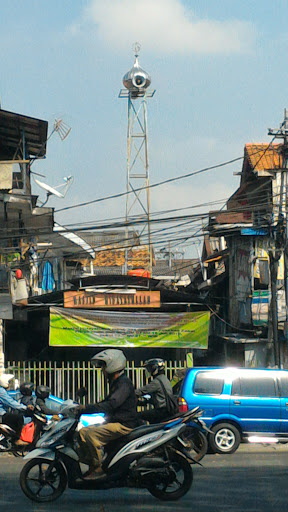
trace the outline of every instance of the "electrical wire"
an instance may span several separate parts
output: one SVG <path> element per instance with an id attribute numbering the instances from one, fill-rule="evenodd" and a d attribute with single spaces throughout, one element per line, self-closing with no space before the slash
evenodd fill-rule
<path id="1" fill-rule="evenodd" d="M 228 326 L 238 331 L 239 332 L 243 332 L 254 333 L 255 331 L 255 329 L 248 329 L 240 328 L 228 322 L 223 318 L 214 310 L 212 308 L 210 305 L 206 304 L 206 305 L 212 313 L 214 315 L 223 323 Z"/>
<path id="2" fill-rule="evenodd" d="M 142 190 L 152 189 L 162 185 L 188 178 L 195 175 L 222 167 L 243 159 L 243 155 L 242 157 L 238 157 L 231 160 L 195 171 L 176 177 L 171 178 L 148 186 L 138 188 L 128 191 L 111 195 L 85 202 L 55 210 L 56 213 L 68 210 L 79 207 L 87 206 L 93 204 L 104 201 L 119 198 L 128 195 L 132 193 L 139 192 Z"/>
<path id="3" fill-rule="evenodd" d="M 131 190 L 116 194 L 111 195 L 85 202 L 55 210 L 55 212 L 60 212 L 72 209 L 73 208 L 85 206 L 108 200 L 117 198 L 125 196 L 143 190 L 151 189 L 166 184 L 184 179 L 206 172 L 223 167 L 244 159 L 245 155 L 223 162 L 222 163 L 207 167 L 178 176 L 166 179 L 156 183 L 146 186 Z M 259 159 L 254 166 L 255 167 L 263 157 L 271 146 L 276 137 L 276 133 L 269 143 L 264 152 L 264 154 L 260 155 Z M 262 148 L 254 152 L 250 156 L 257 154 L 263 151 Z"/>

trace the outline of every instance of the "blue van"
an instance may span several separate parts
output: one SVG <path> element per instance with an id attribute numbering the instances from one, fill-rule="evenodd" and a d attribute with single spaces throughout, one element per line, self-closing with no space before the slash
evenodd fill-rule
<path id="1" fill-rule="evenodd" d="M 262 437 L 276 438 L 283 442 L 288 441 L 288 371 L 269 369 L 223 368 L 200 367 L 187 370 L 181 385 L 179 396 L 179 410 L 183 411 L 198 406 L 203 410 L 202 419 L 214 434 L 209 435 L 210 448 L 217 453 L 232 453 L 236 451 L 241 441 Z"/>

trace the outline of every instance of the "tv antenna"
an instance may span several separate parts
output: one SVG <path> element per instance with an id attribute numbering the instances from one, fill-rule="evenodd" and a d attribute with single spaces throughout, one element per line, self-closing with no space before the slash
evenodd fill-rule
<path id="1" fill-rule="evenodd" d="M 46 204 L 48 200 L 51 195 L 54 195 L 59 198 L 64 198 L 68 190 L 72 184 L 74 179 L 73 176 L 63 177 L 64 183 L 60 184 L 60 185 L 53 187 L 46 183 L 34 178 L 35 183 L 41 188 L 46 191 L 47 196 L 46 197 L 46 201 L 40 206 L 42 207 Z"/>
<path id="2" fill-rule="evenodd" d="M 57 132 L 62 141 L 67 137 L 71 130 L 71 127 L 68 126 L 63 120 L 64 119 L 55 119 L 55 120 L 52 133 Z"/>

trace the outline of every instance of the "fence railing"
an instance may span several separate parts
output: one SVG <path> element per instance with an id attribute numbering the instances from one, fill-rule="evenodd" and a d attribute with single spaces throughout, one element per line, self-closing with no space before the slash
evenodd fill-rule
<path id="1" fill-rule="evenodd" d="M 30 381 L 34 383 L 35 387 L 40 384 L 48 386 L 51 390 L 51 393 L 63 399 L 76 399 L 76 390 L 84 386 L 87 390 L 87 396 L 85 401 L 90 402 L 98 401 L 103 399 L 107 392 L 106 384 L 101 371 L 97 369 L 88 361 L 57 362 L 53 361 L 36 362 L 30 361 L 26 362 L 8 361 L 6 367 L 13 373 L 20 384 L 26 381 Z M 136 366 L 133 361 L 127 363 L 126 372 L 131 379 L 136 389 L 146 383 L 145 369 L 140 366 Z M 186 363 L 183 361 L 166 361 L 166 374 L 169 380 L 172 380 L 179 371 L 186 369 Z"/>

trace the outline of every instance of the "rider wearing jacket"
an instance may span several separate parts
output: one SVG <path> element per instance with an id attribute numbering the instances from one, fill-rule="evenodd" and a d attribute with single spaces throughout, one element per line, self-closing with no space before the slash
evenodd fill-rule
<path id="1" fill-rule="evenodd" d="M 124 373 L 126 365 L 126 358 L 121 350 L 112 349 L 108 349 L 97 354 L 93 357 L 91 362 L 97 367 L 102 369 L 104 375 L 108 378 L 110 391 L 107 397 L 99 403 L 81 407 L 81 413 L 86 413 L 103 412 L 107 418 L 107 422 L 101 425 L 84 427 L 79 431 L 79 437 L 81 442 L 80 451 L 85 452 L 85 458 L 88 462 L 90 467 L 86 478 L 91 479 L 103 474 L 101 467 L 101 447 L 105 446 L 108 442 L 128 433 L 134 428 L 139 425 L 136 409 L 137 400 L 132 382 Z"/>
<path id="2" fill-rule="evenodd" d="M 46 403 L 46 399 L 48 398 L 51 391 L 49 387 L 45 385 L 40 385 L 38 386 L 37 386 L 35 391 L 36 399 L 35 405 L 43 414 L 48 415 L 57 416 L 59 412 L 58 410 L 49 408 Z"/>
<path id="3" fill-rule="evenodd" d="M 170 415 L 167 409 L 166 395 L 165 392 L 172 395 L 173 391 L 169 380 L 165 375 L 165 364 L 162 358 L 153 358 L 144 362 L 144 366 L 147 372 L 153 379 L 148 383 L 135 391 L 137 397 L 142 397 L 145 395 L 150 395 L 150 398 L 144 403 L 149 403 L 153 405 L 153 409 L 148 410 L 139 413 L 140 418 L 151 423 L 156 423 L 168 418 Z M 138 404 L 143 406 L 143 402 L 139 400 Z"/>
<path id="4" fill-rule="evenodd" d="M 15 431 L 17 440 L 15 442 L 16 445 L 24 445 L 28 444 L 19 439 L 24 422 L 23 417 L 23 413 L 27 411 L 27 407 L 23 404 L 21 404 L 12 398 L 7 391 L 9 388 L 14 378 L 14 374 L 0 374 L 0 422 L 5 424 L 11 427 Z M 28 409 L 32 407 L 29 405 Z"/>
<path id="5" fill-rule="evenodd" d="M 20 403 L 26 405 L 30 405 L 34 406 L 34 398 L 32 395 L 33 390 L 34 388 L 34 384 L 31 382 L 23 382 L 20 386 L 20 388 L 19 389 L 22 396 L 20 400 Z"/>

